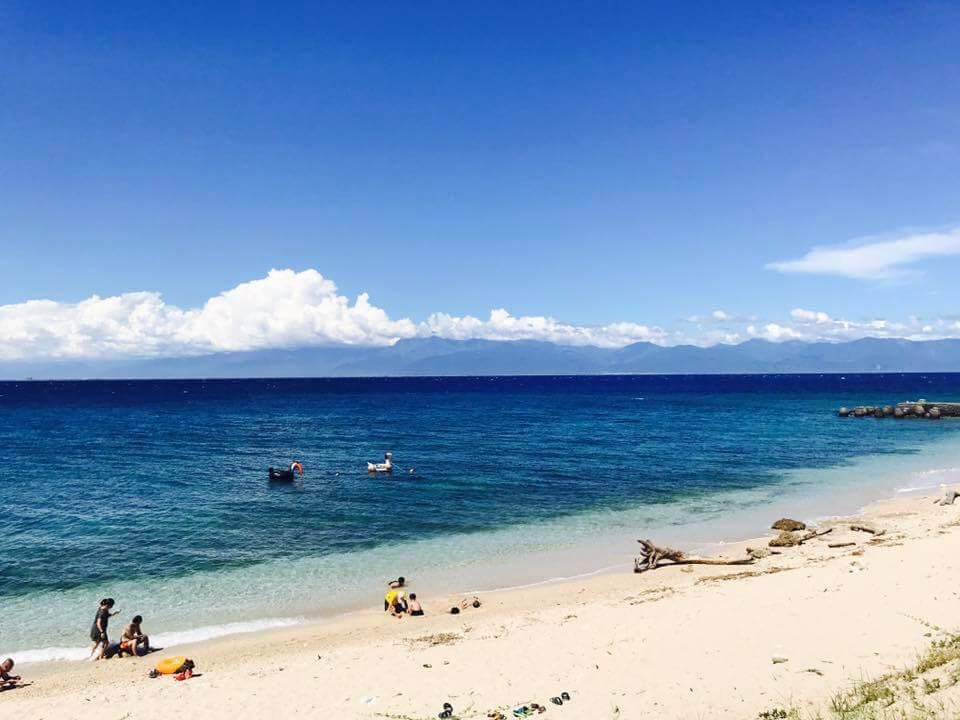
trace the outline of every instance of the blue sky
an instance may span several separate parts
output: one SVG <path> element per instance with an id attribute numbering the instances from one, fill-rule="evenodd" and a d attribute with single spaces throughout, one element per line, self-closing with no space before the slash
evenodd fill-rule
<path id="1" fill-rule="evenodd" d="M 960 5 L 949 3 L 279 3 L 21 3 L 0 1 L 0 305 L 15 309 L 38 298 L 69 306 L 90 297 L 149 291 L 186 313 L 219 293 L 266 276 L 270 269 L 317 270 L 352 302 L 362 292 L 392 320 L 422 321 L 435 312 L 486 319 L 491 309 L 505 308 L 514 316 L 548 316 L 579 327 L 628 322 L 694 336 L 709 329 L 685 319 L 722 310 L 742 340 L 747 324 L 789 323 L 791 310 L 804 309 L 859 323 L 875 319 L 942 323 L 956 313 L 960 210 Z M 945 232 L 946 240 L 923 240 L 901 264 L 839 274 L 821 265 L 770 265 L 802 258 L 814 248 L 928 235 Z M 26 342 L 22 331 L 0 334 L 8 343 Z"/>

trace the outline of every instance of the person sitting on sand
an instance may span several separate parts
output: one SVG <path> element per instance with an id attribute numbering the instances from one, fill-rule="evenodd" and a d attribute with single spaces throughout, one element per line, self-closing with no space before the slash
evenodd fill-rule
<path id="1" fill-rule="evenodd" d="M 90 633 L 90 637 L 93 642 L 90 655 L 92 656 L 96 653 L 98 646 L 101 650 L 95 659 L 102 659 L 109 645 L 108 634 L 108 624 L 110 617 L 117 615 L 119 611 L 110 612 L 116 603 L 113 598 L 106 598 L 101 600 Z"/>
<path id="2" fill-rule="evenodd" d="M 477 596 L 474 596 L 472 601 L 468 601 L 465 597 L 460 604 L 460 609 L 465 609 L 470 606 L 474 608 L 480 608 L 481 604 Z"/>
<path id="3" fill-rule="evenodd" d="M 409 596 L 409 601 L 407 604 L 407 613 L 411 616 L 423 616 L 424 614 L 423 608 L 417 599 L 416 593 L 411 593 Z"/>
<path id="4" fill-rule="evenodd" d="M 6 658 L 0 665 L 0 690 L 5 690 L 16 686 L 22 679 L 20 675 L 11 675 L 11 672 L 15 664 L 13 658 Z"/>
<path id="5" fill-rule="evenodd" d="M 390 612 L 391 615 L 398 618 L 402 618 L 407 610 L 407 605 L 403 591 L 392 589 L 385 595 L 384 610 Z"/>
<path id="6" fill-rule="evenodd" d="M 141 630 L 142 616 L 137 615 L 132 618 L 131 623 L 126 626 L 121 635 L 120 650 L 135 656 L 141 654 L 145 654 L 150 651 L 149 638 Z"/>
<path id="7" fill-rule="evenodd" d="M 388 583 L 388 587 L 391 589 L 396 589 L 405 587 L 405 579 L 403 576 L 399 576 L 396 580 L 393 580 Z"/>

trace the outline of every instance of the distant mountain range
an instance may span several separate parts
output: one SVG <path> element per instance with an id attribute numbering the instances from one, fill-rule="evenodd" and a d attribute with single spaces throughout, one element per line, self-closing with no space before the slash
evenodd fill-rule
<path id="1" fill-rule="evenodd" d="M 960 340 L 915 341 L 871 338 L 842 343 L 769 342 L 756 339 L 736 345 L 664 347 L 643 342 L 616 349 L 565 346 L 535 341 L 448 340 L 437 338 L 403 340 L 390 347 L 316 347 L 288 350 L 266 350 L 177 358 L 140 360 L 36 362 L 0 362 L 0 379 L 167 378 L 202 378 L 493 375 L 644 374 L 923 372 L 960 372 Z"/>

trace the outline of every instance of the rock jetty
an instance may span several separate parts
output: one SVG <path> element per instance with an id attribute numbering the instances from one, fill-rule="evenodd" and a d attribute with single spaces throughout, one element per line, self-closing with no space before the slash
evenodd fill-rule
<path id="1" fill-rule="evenodd" d="M 898 419 L 911 419 L 922 418 L 936 420 L 946 417 L 960 417 L 960 402 L 934 402 L 921 399 L 919 400 L 901 402 L 895 405 L 842 407 L 838 410 L 839 417 L 873 417 L 879 419 L 891 417 Z"/>

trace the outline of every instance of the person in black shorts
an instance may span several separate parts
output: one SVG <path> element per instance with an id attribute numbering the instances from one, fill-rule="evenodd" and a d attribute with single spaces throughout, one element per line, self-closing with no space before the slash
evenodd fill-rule
<path id="1" fill-rule="evenodd" d="M 96 654 L 99 646 L 99 654 L 95 655 L 97 660 L 103 658 L 109 646 L 108 631 L 108 625 L 110 617 L 117 615 L 119 611 L 111 612 L 115 602 L 113 598 L 104 598 L 100 603 L 92 626 L 90 632 L 90 637 L 93 644 L 90 655 Z"/>

